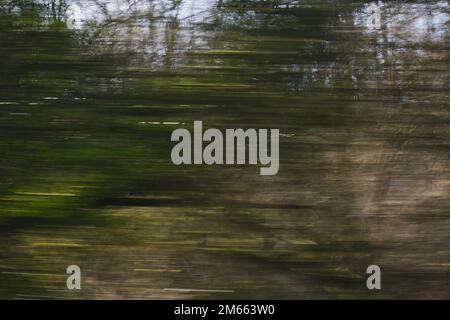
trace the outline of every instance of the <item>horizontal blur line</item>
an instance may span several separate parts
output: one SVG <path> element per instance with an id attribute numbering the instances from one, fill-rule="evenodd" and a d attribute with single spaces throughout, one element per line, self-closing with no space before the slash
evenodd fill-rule
<path id="1" fill-rule="evenodd" d="M 34 196 L 53 196 L 70 197 L 78 197 L 78 195 L 74 194 L 56 193 L 42 193 L 24 192 L 17 192 L 15 193 L 19 195 Z"/>
<path id="2" fill-rule="evenodd" d="M 217 206 L 217 203 L 211 204 L 207 202 L 201 203 L 198 202 L 198 199 L 183 200 L 167 199 L 147 199 L 125 198 L 111 198 L 107 199 L 103 199 L 99 204 L 101 205 L 126 206 L 134 206 L 143 207 L 147 206 L 152 207 L 176 207 L 191 206 L 195 204 L 197 206 Z M 269 209 L 305 209 L 320 208 L 320 206 L 314 205 L 306 205 L 284 204 L 278 204 L 246 202 L 227 202 L 227 207 L 239 207 Z"/>
<path id="3" fill-rule="evenodd" d="M 164 288 L 165 291 L 169 291 L 184 292 L 208 292 L 215 293 L 213 292 L 220 293 L 233 293 L 236 291 L 232 290 L 223 290 L 205 289 L 192 289 L 174 288 Z"/>

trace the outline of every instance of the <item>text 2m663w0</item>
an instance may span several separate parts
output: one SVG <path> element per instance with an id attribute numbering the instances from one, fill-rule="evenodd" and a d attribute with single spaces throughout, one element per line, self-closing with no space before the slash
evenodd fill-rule
<path id="1" fill-rule="evenodd" d="M 275 313 L 275 309 L 274 305 L 219 305 L 218 315 L 272 315 Z"/>

